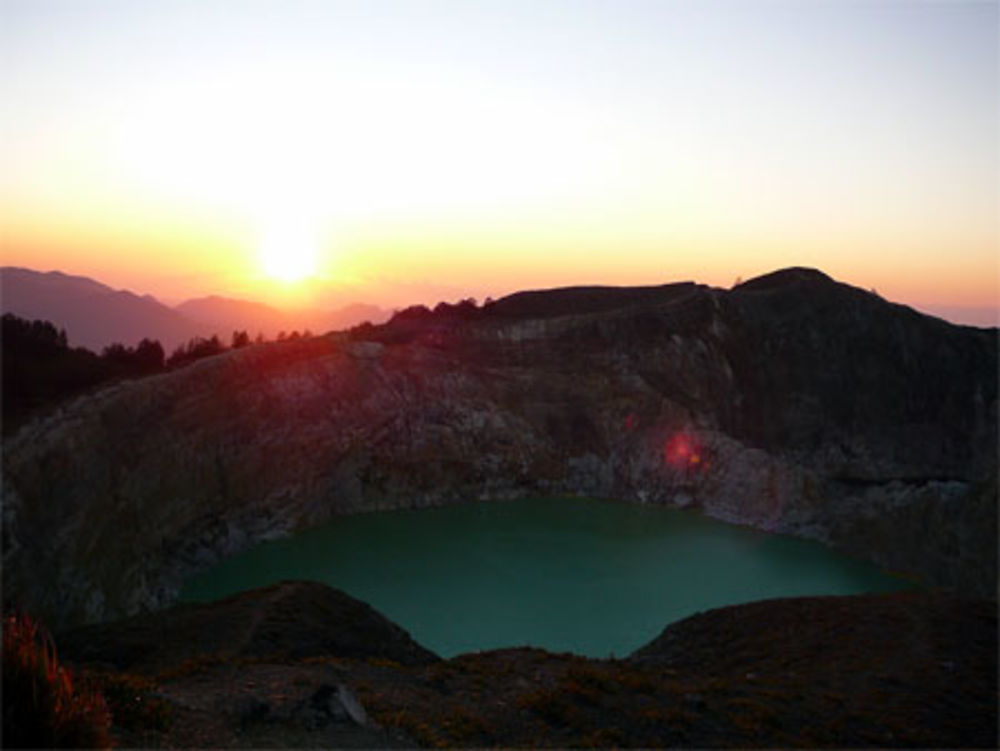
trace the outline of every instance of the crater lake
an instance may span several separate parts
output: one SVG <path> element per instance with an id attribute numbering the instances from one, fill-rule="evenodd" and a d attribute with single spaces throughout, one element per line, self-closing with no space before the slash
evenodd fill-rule
<path id="1" fill-rule="evenodd" d="M 869 564 L 843 556 L 817 542 L 776 535 L 710 519 L 693 512 L 655 506 L 577 498 L 529 498 L 511 501 L 475 502 L 428 509 L 375 512 L 340 517 L 319 527 L 256 546 L 188 579 L 180 594 L 181 601 L 207 601 L 281 580 L 298 579 L 321 581 L 368 603 L 405 629 L 420 643 L 444 657 L 479 650 L 527 645 L 595 657 L 624 656 L 656 637 L 667 624 L 706 609 L 768 598 L 886 591 L 913 586 Z"/>

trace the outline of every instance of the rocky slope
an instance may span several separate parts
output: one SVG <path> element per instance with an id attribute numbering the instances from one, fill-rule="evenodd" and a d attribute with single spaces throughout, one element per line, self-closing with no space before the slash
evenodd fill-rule
<path id="1" fill-rule="evenodd" d="M 727 292 L 689 283 L 645 288 L 579 288 L 513 295 L 478 311 L 401 316 L 384 326 L 307 340 L 252 347 L 200 362 L 171 374 L 117 385 L 26 426 L 4 444 L 4 594 L 58 626 L 100 620 L 170 604 L 184 576 L 262 539 L 321 523 L 337 514 L 532 494 L 573 493 L 696 507 L 715 517 L 822 541 L 939 586 L 996 596 L 997 329 L 954 327 L 805 269 L 789 269 L 747 282 Z"/>

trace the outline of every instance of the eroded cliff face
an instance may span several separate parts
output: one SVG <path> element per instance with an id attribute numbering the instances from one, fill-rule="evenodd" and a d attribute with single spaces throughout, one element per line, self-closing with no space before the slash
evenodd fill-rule
<path id="1" fill-rule="evenodd" d="M 170 604 L 185 576 L 260 540 L 313 526 L 338 514 L 535 494 L 571 493 L 695 507 L 712 516 L 777 532 L 812 537 L 937 585 L 994 597 L 996 581 L 997 331 L 954 327 L 830 280 L 818 272 L 795 269 L 764 276 L 727 292 L 689 284 L 633 290 L 561 290 L 512 296 L 467 319 L 445 316 L 231 352 L 170 374 L 117 385 L 28 425 L 4 445 L 4 595 L 59 625 L 100 620 Z"/>

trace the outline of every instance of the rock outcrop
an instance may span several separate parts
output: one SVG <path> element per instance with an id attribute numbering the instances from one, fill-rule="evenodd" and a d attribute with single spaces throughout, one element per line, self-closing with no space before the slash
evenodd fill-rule
<path id="1" fill-rule="evenodd" d="M 581 288 L 515 294 L 479 310 L 400 317 L 383 326 L 238 350 L 168 374 L 112 386 L 25 426 L 4 445 L 4 594 L 59 626 L 105 619 L 169 605 L 186 576 L 256 542 L 324 522 L 337 514 L 536 494 L 573 493 L 693 507 L 720 519 L 819 540 L 936 585 L 993 597 L 996 590 L 997 330 L 957 327 L 834 281 L 817 271 L 789 268 L 724 291 L 688 283 L 646 288 Z"/>

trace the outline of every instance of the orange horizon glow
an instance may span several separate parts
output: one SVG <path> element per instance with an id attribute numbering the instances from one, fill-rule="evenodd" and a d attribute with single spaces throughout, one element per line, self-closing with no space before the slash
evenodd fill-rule
<path id="1" fill-rule="evenodd" d="M 722 288 L 787 266 L 814 266 L 835 279 L 865 289 L 873 289 L 886 299 L 920 308 L 939 306 L 976 309 L 998 309 L 997 259 L 992 253 L 954 255 L 913 252 L 909 260 L 855 243 L 854 253 L 839 253 L 833 248 L 769 248 L 743 243 L 729 250 L 716 244 L 697 246 L 715 239 L 691 237 L 690 244 L 678 248 L 665 241 L 661 250 L 645 246 L 631 252 L 632 261 L 626 268 L 609 262 L 621 256 L 612 237 L 581 237 L 578 242 L 496 236 L 423 240 L 415 234 L 408 245 L 403 233 L 373 239 L 342 236 L 334 249 L 333 237 L 304 237 L 300 231 L 276 229 L 270 234 L 245 228 L 231 230 L 209 225 L 169 228 L 158 226 L 148 238 L 138 228 L 128 231 L 121 222 L 102 231 L 86 226 L 26 226 L 22 216 L 16 230 L 5 230 L 1 264 L 89 276 L 105 284 L 175 303 L 212 294 L 261 300 L 282 307 L 306 307 L 312 298 L 333 292 L 343 303 L 364 302 L 390 308 L 470 297 L 495 298 L 521 290 L 580 285 L 652 285 L 689 280 Z"/>
<path id="2" fill-rule="evenodd" d="M 171 303 L 212 294 L 295 307 L 363 302 L 387 308 L 569 285 L 650 285 L 689 280 L 721 287 L 787 266 L 805 266 L 919 309 L 996 321 L 1000 284 L 998 217 L 997 7 L 987 4 L 788 4 L 716 0 L 664 3 L 505 5 L 503 10 L 471 3 L 460 13 L 394 0 L 346 15 L 336 3 L 292 0 L 267 12 L 212 0 L 193 5 L 97 2 L 85 13 L 52 13 L 47 0 L 13 1 L 0 10 L 0 39 L 11 63 L 0 68 L 0 97 L 9 104 L 0 137 L 0 263 L 86 276 Z M 194 40 L 181 54 L 176 39 Z"/>
<path id="3" fill-rule="evenodd" d="M 1 264 L 89 277 L 110 287 L 153 296 L 169 305 L 212 295 L 265 302 L 279 308 L 338 307 L 354 303 L 366 303 L 389 309 L 475 297 L 479 302 L 520 291 L 582 285 L 643 286 L 689 281 L 722 288 L 789 266 L 813 266 L 838 281 L 878 293 L 882 298 L 961 323 L 1000 325 L 997 277 L 958 265 L 926 269 L 918 267 L 901 270 L 890 264 L 874 264 L 857 269 L 838 263 L 822 265 L 778 254 L 771 263 L 763 260 L 731 268 L 724 257 L 699 264 L 665 252 L 661 263 L 653 258 L 643 268 L 602 270 L 598 257 L 576 256 L 562 269 L 556 263 L 524 273 L 515 262 L 469 265 L 463 269 L 462 258 L 427 265 L 431 273 L 416 279 L 372 274 L 342 249 L 340 254 L 345 260 L 341 272 L 317 259 L 315 273 L 268 271 L 259 251 L 232 249 L 228 255 L 236 260 L 228 269 L 196 262 L 204 254 L 191 250 L 192 262 L 180 273 L 167 263 L 143 261 L 130 268 L 111 252 L 104 256 L 75 243 L 53 249 L 25 242 L 26 252 L 13 252 L 7 245 L 0 259 Z M 461 285 L 453 280 L 459 275 L 466 277 Z"/>

